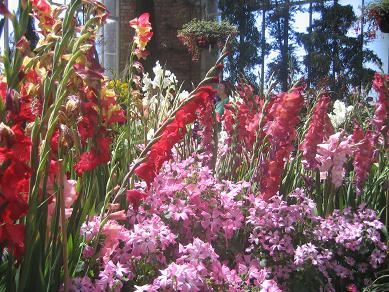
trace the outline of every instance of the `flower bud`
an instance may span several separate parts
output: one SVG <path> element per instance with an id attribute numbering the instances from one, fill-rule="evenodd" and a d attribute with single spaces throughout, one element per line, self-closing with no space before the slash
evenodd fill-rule
<path id="1" fill-rule="evenodd" d="M 122 211 L 119 211 L 109 214 L 108 217 L 110 220 L 118 220 L 122 221 L 127 219 L 127 218 L 126 214 L 124 210 L 120 210 Z"/>
<path id="2" fill-rule="evenodd" d="M 19 113 L 20 109 L 20 94 L 16 91 L 17 90 L 11 89 L 7 91 L 6 98 L 6 109 L 14 113 Z"/>
<path id="3" fill-rule="evenodd" d="M 30 43 L 24 35 L 16 44 L 16 49 L 18 49 L 22 56 L 30 55 L 28 54 L 31 52 L 30 47 Z"/>
<path id="4" fill-rule="evenodd" d="M 74 143 L 73 138 L 71 132 L 71 131 L 66 125 L 62 124 L 61 123 L 60 128 L 61 133 L 62 133 L 60 142 L 63 147 L 70 149 L 73 145 Z"/>
<path id="5" fill-rule="evenodd" d="M 10 128 L 6 125 L 3 123 L 1 123 L 0 126 L 0 147 L 5 147 L 10 148 L 12 145 L 14 141 L 15 137 L 14 138 L 14 133 L 11 128 Z"/>
<path id="6" fill-rule="evenodd" d="M 80 101 L 77 96 L 71 95 L 73 96 L 69 96 L 65 106 L 66 112 L 67 114 L 71 114 L 77 112 L 80 106 Z"/>
<path id="7" fill-rule="evenodd" d="M 147 99 L 143 99 L 142 104 L 143 110 L 143 114 L 145 118 L 148 118 L 149 114 L 149 105 Z"/>

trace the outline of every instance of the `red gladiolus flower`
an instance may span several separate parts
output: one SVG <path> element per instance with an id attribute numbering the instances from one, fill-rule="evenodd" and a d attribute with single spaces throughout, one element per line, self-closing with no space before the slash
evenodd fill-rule
<path id="1" fill-rule="evenodd" d="M 268 158 L 261 164 L 261 179 L 260 184 L 262 197 L 267 200 L 276 194 L 279 188 L 284 167 L 284 162 L 288 157 L 293 149 L 293 142 L 296 136 L 296 130 L 295 128 L 300 120 L 299 117 L 299 113 L 304 103 L 303 95 L 301 95 L 302 87 L 298 87 L 293 89 L 288 93 L 281 93 L 275 101 L 269 113 L 273 120 L 269 122 L 267 134 L 270 136 L 271 146 Z"/>
<path id="2" fill-rule="evenodd" d="M 214 112 L 214 105 L 213 101 L 209 100 L 204 107 L 204 111 L 203 113 L 199 118 L 200 123 L 203 127 L 202 134 L 202 139 L 201 143 L 205 153 L 212 154 L 214 149 L 213 139 L 214 131 L 214 124 L 215 120 L 213 116 Z"/>
<path id="3" fill-rule="evenodd" d="M 364 132 L 362 128 L 356 123 L 352 139 L 353 143 L 355 143 L 354 158 L 353 167 L 354 165 L 355 178 L 357 191 L 358 195 L 362 190 L 363 184 L 367 179 L 369 175 L 370 169 L 374 161 L 374 155 L 376 148 L 374 144 L 374 140 L 373 133 L 370 131 Z"/>
<path id="4" fill-rule="evenodd" d="M 328 137 L 334 133 L 333 127 L 327 113 L 330 101 L 329 97 L 325 96 L 322 96 L 316 105 L 308 127 L 308 130 L 306 134 L 303 142 L 299 147 L 303 154 L 304 159 L 303 163 L 307 169 L 312 169 L 318 166 L 318 163 L 315 158 L 317 151 L 317 145 L 328 139 Z"/>
<path id="5" fill-rule="evenodd" d="M 84 152 L 81 156 L 79 161 L 74 168 L 78 175 L 81 176 L 84 172 L 93 170 L 95 168 L 99 165 L 109 162 L 110 158 L 110 151 L 109 147 L 112 139 L 108 137 L 97 137 L 95 141 L 96 145 L 92 149 L 91 151 Z"/>
<path id="6" fill-rule="evenodd" d="M 126 195 L 127 201 L 129 201 L 132 205 L 135 212 L 138 212 L 138 209 L 142 200 L 147 197 L 147 194 L 144 192 L 140 190 L 136 190 L 127 190 L 127 194 Z"/>
<path id="7" fill-rule="evenodd" d="M 267 201 L 269 199 L 273 196 L 275 195 L 278 190 L 281 176 L 283 171 L 284 163 L 283 158 L 281 155 L 277 156 L 275 160 L 269 161 L 265 167 L 264 168 L 263 174 L 264 176 L 261 181 L 261 188 L 265 190 L 262 194 L 262 198 Z"/>
<path id="8" fill-rule="evenodd" d="M 142 179 L 146 182 L 149 187 L 153 181 L 156 175 L 156 174 L 154 171 L 154 165 L 152 162 L 148 161 L 146 162 L 141 164 L 136 168 L 134 172 L 138 177 Z"/>
<path id="9" fill-rule="evenodd" d="M 27 197 L 29 186 L 29 180 L 31 175 L 31 171 L 27 164 L 29 160 L 31 144 L 30 139 L 25 135 L 18 123 L 10 128 L 1 123 L 0 128 L 0 162 L 1 166 L 0 171 L 0 244 L 5 244 L 13 255 L 19 260 L 24 250 L 24 226 L 20 224 L 14 224 L 13 222 L 26 215 L 28 207 L 27 202 Z"/>
<path id="10" fill-rule="evenodd" d="M 171 151 L 175 144 L 179 142 L 186 134 L 186 125 L 187 125 L 195 121 L 196 116 L 196 112 L 204 110 L 208 101 L 212 101 L 213 96 L 216 92 L 211 87 L 207 86 L 208 87 L 201 87 L 198 92 L 194 95 L 192 100 L 183 106 L 175 115 L 173 120 L 166 126 L 157 142 L 152 145 L 147 156 L 147 160 L 136 168 L 134 172 L 138 177 L 142 179 L 150 186 L 165 161 L 167 161 L 172 158 L 172 153 Z"/>
<path id="11" fill-rule="evenodd" d="M 5 242 L 9 250 L 15 257 L 18 261 L 20 261 L 22 254 L 23 256 L 24 250 L 24 240 L 25 226 L 22 224 L 15 224 L 11 222 L 6 222 L 5 224 L 3 223 L 0 224 L 0 242 Z"/>

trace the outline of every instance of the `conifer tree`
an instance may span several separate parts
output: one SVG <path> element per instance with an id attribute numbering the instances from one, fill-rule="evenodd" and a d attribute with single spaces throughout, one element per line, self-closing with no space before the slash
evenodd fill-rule
<path id="1" fill-rule="evenodd" d="M 356 36 L 351 36 L 350 31 L 357 20 L 351 5 L 340 5 L 337 0 L 329 5 L 322 4 L 315 7 L 315 11 L 320 12 L 321 17 L 313 21 L 312 27 L 308 28 L 310 32 L 298 34 L 298 40 L 304 47 L 307 53 L 303 60 L 308 83 L 314 86 L 318 86 L 322 84 L 328 84 L 332 97 L 336 99 L 342 99 L 350 92 L 356 88 L 365 87 L 371 82 L 374 71 L 361 65 L 370 62 L 375 62 L 381 65 L 381 62 L 375 53 L 369 49 L 363 48 L 362 42 L 367 42 L 362 39 L 362 35 Z"/>
<path id="2" fill-rule="evenodd" d="M 238 33 L 234 42 L 232 43 L 231 54 L 228 58 L 226 69 L 229 75 L 228 79 L 233 82 L 237 81 L 242 73 L 248 80 L 254 84 L 257 84 L 256 76 L 258 76 L 258 72 L 256 72 L 263 61 L 263 56 L 268 54 L 269 50 L 268 46 L 264 47 L 265 51 L 261 51 L 261 39 L 262 35 L 259 31 L 257 21 L 258 17 L 258 13 L 254 8 L 264 1 L 221 0 L 219 2 L 219 6 L 222 15 L 222 19 L 224 19 L 235 25 L 238 29 Z"/>

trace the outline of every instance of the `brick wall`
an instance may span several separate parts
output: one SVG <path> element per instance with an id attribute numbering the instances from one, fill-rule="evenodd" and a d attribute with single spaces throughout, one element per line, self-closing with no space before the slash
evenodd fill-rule
<path id="1" fill-rule="evenodd" d="M 195 83 L 199 82 L 200 76 L 200 62 L 193 62 L 185 46 L 180 43 L 177 37 L 177 30 L 181 28 L 183 24 L 194 18 L 201 18 L 201 12 L 199 7 L 187 1 L 181 0 L 155 0 L 155 18 L 157 25 L 156 38 L 158 49 L 158 54 L 161 64 L 166 64 L 167 68 L 176 74 L 179 81 L 184 81 L 187 88 L 191 86 L 191 82 Z"/>
<path id="2" fill-rule="evenodd" d="M 128 22 L 142 12 L 150 12 L 154 32 L 153 41 L 147 48 L 152 52 L 145 66 L 149 70 L 157 59 L 163 67 L 166 63 L 166 68 L 174 73 L 180 82 L 185 81 L 184 87 L 190 90 L 192 81 L 195 84 L 200 81 L 201 70 L 201 66 L 200 62 L 193 62 L 186 48 L 179 41 L 177 37 L 177 30 L 181 28 L 183 24 L 189 21 L 193 18 L 201 18 L 201 11 L 200 6 L 196 3 L 200 1 L 176 0 L 156 0 L 152 1 L 152 11 L 148 11 L 145 7 L 137 7 L 137 0 L 120 0 L 120 33 L 119 64 L 121 71 L 127 62 L 128 48 L 129 44 L 132 38 L 132 33 L 129 27 Z"/>
<path id="3" fill-rule="evenodd" d="M 119 10 L 119 71 L 123 70 L 127 62 L 127 58 L 129 49 L 129 45 L 132 39 L 133 35 L 131 29 L 129 25 L 129 21 L 135 17 L 136 17 L 136 9 L 135 1 L 131 0 L 121 0 Z"/>

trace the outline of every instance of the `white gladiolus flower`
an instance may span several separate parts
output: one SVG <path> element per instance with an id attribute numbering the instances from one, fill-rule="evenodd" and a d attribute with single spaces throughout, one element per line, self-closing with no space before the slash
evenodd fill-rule
<path id="1" fill-rule="evenodd" d="M 164 70 L 160 64 L 158 60 L 155 66 L 153 69 L 155 76 L 154 80 L 152 81 L 153 87 L 154 89 L 158 88 L 163 89 L 165 89 L 169 87 L 177 81 L 176 77 L 172 72 L 168 70 Z"/>
<path id="2" fill-rule="evenodd" d="M 228 137 L 228 136 L 227 132 L 223 130 L 224 131 L 220 131 L 219 136 L 219 140 L 221 144 L 225 144 Z"/>
<path id="3" fill-rule="evenodd" d="M 152 77 L 147 73 L 144 74 L 142 78 L 142 91 L 147 101 L 148 109 L 149 113 L 154 113 L 159 119 L 163 120 L 163 119 L 169 111 L 172 106 L 173 101 L 175 96 L 174 95 L 176 91 L 176 86 L 178 82 L 176 77 L 171 71 L 165 70 L 160 64 L 158 60 L 153 69 L 152 68 L 154 77 Z M 182 98 L 190 94 L 188 93 L 182 92 Z"/>
<path id="4" fill-rule="evenodd" d="M 329 114 L 329 117 L 333 126 L 336 128 L 340 127 L 346 120 L 347 119 L 347 115 L 353 110 L 353 106 L 350 106 L 346 107 L 345 103 L 337 99 L 334 103 L 333 112 Z"/>
<path id="5" fill-rule="evenodd" d="M 185 90 L 184 90 L 178 95 L 178 99 L 180 102 L 188 98 L 189 96 L 189 92 Z"/>
<path id="6" fill-rule="evenodd" d="M 148 131 L 147 136 L 147 140 L 149 141 L 153 139 L 154 135 L 154 129 L 152 128 Z"/>
<path id="7" fill-rule="evenodd" d="M 142 91 L 146 93 L 149 92 L 152 87 L 152 82 L 151 78 L 150 78 L 148 73 L 146 73 L 143 75 L 142 82 L 143 86 L 142 87 Z"/>

